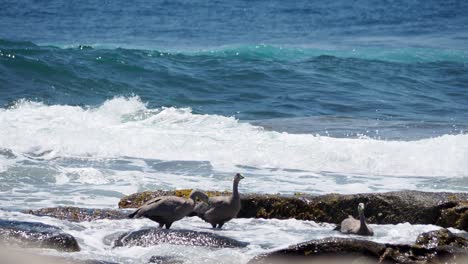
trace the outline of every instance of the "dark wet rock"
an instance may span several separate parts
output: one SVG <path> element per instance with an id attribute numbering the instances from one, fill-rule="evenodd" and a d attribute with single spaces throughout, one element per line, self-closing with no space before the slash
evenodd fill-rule
<path id="1" fill-rule="evenodd" d="M 289 217 L 306 220 L 311 220 L 322 222 L 339 223 L 349 215 L 355 215 L 357 204 L 362 203 L 366 204 L 365 214 L 368 222 L 375 224 L 395 224 L 404 222 L 408 222 L 412 224 L 435 224 L 440 222 L 442 210 L 446 210 L 460 201 L 466 201 L 468 197 L 466 193 L 456 196 L 452 193 L 435 193 L 412 191 L 388 192 L 387 193 L 347 195 L 331 194 L 313 197 L 290 197 L 283 199 L 277 196 L 263 198 L 262 196 L 248 196 L 244 197 L 240 217 L 288 218 Z M 451 200 L 457 198 L 457 202 Z"/>
<path id="2" fill-rule="evenodd" d="M 202 232 L 187 230 L 178 230 L 154 228 L 148 228 L 150 229 L 145 229 L 122 234 L 120 236 L 114 243 L 114 247 L 129 246 L 141 246 L 146 247 L 166 243 L 176 245 L 199 246 L 213 247 L 218 248 L 232 248 L 245 247 L 249 243 L 242 242 L 226 237 L 207 232 Z"/>
<path id="3" fill-rule="evenodd" d="M 354 215 L 358 204 L 362 202 L 366 204 L 365 214 L 369 223 L 374 224 L 395 224 L 405 222 L 413 224 L 435 224 L 445 227 L 455 227 L 468 231 L 468 213 L 467 209 L 468 199 L 468 193 L 460 193 L 404 191 L 396 192 L 361 194 L 348 195 L 332 194 L 317 196 L 300 195 L 290 196 L 259 194 L 249 194 L 241 196 L 242 209 L 237 217 L 242 218 L 273 218 L 282 219 L 295 218 L 301 220 L 312 220 L 320 222 L 339 223 L 349 215 Z M 122 198 L 119 203 L 119 208 L 133 208 L 138 207 L 148 200 L 161 195 L 174 195 L 183 196 L 191 190 L 179 190 L 177 191 L 161 191 L 137 193 Z"/>
<path id="4" fill-rule="evenodd" d="M 75 261 L 70 264 L 76 264 L 74 263 L 79 264 L 119 264 L 115 262 L 111 262 L 99 260 L 75 260 Z"/>
<path id="5" fill-rule="evenodd" d="M 452 227 L 467 231 L 468 231 L 468 201 L 454 201 L 448 202 L 442 206 L 441 205 L 442 209 L 439 218 L 435 224 L 445 227 Z"/>
<path id="6" fill-rule="evenodd" d="M 346 238 L 324 238 L 326 239 L 314 240 L 299 244 L 280 250 L 260 255 L 248 262 L 251 263 L 293 263 L 308 260 L 306 261 L 316 260 L 318 264 L 322 261 L 329 259 L 353 262 L 359 259 L 361 262 L 368 263 L 374 263 L 379 259 L 380 253 L 385 251 L 385 245 L 369 241 Z"/>
<path id="7" fill-rule="evenodd" d="M 63 220 L 79 222 L 82 221 L 89 221 L 103 219 L 109 219 L 114 220 L 127 218 L 127 213 L 121 210 L 103 209 L 95 209 L 72 207 L 55 207 L 53 208 L 45 208 L 36 210 L 32 210 L 24 211 L 26 213 L 35 215 L 40 216 L 47 216 L 57 218 Z"/>
<path id="8" fill-rule="evenodd" d="M 302 243 L 280 250 L 260 255 L 249 261 L 250 264 L 275 263 L 381 263 L 464 263 L 463 261 L 468 260 L 467 240 L 461 237 L 456 236 L 446 229 L 421 234 L 416 244 L 412 245 L 385 244 L 351 238 L 328 238 L 310 241 Z"/>
<path id="9" fill-rule="evenodd" d="M 418 246 L 429 249 L 437 248 L 440 251 L 449 252 L 445 254 L 468 255 L 468 240 L 465 238 L 452 233 L 447 229 L 442 229 L 433 231 L 420 234 L 417 239 L 415 245 Z"/>
<path id="10" fill-rule="evenodd" d="M 73 252 L 81 250 L 75 238 L 69 234 L 66 234 L 57 227 L 40 223 L 15 221 L 0 220 L 0 243 L 10 246 L 14 245 L 20 247 L 28 247 L 49 248 L 61 251 Z"/>
<path id="11" fill-rule="evenodd" d="M 171 256 L 153 256 L 149 259 L 148 263 L 163 264 L 183 264 L 184 262 L 184 261 Z"/>
<path id="12" fill-rule="evenodd" d="M 132 194 L 124 197 L 120 200 L 118 204 L 119 208 L 137 208 L 141 206 L 146 202 L 156 197 L 163 196 L 175 196 L 189 198 L 190 192 L 191 194 L 192 189 L 181 189 L 183 190 L 166 191 L 162 190 L 152 191 L 147 191 L 139 193 Z M 216 196 L 227 196 L 231 194 L 230 192 L 205 191 L 204 191 L 209 197 Z"/>

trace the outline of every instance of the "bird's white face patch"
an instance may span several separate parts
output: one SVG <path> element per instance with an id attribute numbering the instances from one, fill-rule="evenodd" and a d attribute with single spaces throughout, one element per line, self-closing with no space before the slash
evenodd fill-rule
<path id="1" fill-rule="evenodd" d="M 359 203 L 358 208 L 359 211 L 364 211 L 364 207 L 365 208 L 363 203 Z"/>

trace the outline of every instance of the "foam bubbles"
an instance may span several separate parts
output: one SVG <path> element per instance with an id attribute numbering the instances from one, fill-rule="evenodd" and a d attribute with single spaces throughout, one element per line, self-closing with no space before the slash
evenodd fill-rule
<path id="1" fill-rule="evenodd" d="M 468 177 L 468 135 L 445 135 L 440 137 L 413 141 L 386 141 L 367 138 L 335 138 L 305 134 L 293 134 L 265 131 L 260 127 L 240 122 L 231 117 L 212 115 L 193 114 L 190 109 L 180 108 L 170 108 L 150 109 L 137 97 L 124 98 L 118 97 L 107 101 L 97 108 L 86 108 L 64 105 L 47 105 L 37 102 L 19 101 L 14 108 L 0 110 L 0 146 L 22 153 L 44 154 L 42 158 L 51 159 L 55 157 L 84 157 L 109 158 L 125 156 L 166 160 L 180 160 L 209 161 L 215 168 L 223 170 L 234 170 L 237 165 L 265 168 L 299 169 L 315 172 L 327 171 L 371 175 L 416 176 L 439 176 Z"/>
<path id="2" fill-rule="evenodd" d="M 100 170 L 93 168 L 61 168 L 61 173 L 56 176 L 56 183 L 59 184 L 69 183 L 71 181 L 84 184 L 91 184 L 96 185 L 105 184 L 110 182 Z"/>

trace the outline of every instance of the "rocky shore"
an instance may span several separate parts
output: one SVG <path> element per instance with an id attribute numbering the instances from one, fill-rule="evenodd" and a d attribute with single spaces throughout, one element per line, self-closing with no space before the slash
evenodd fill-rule
<path id="1" fill-rule="evenodd" d="M 332 194 L 317 196 L 298 194 L 291 196 L 252 194 L 246 194 L 241 197 L 242 209 L 239 214 L 238 218 L 267 218 L 309 220 L 319 222 L 338 223 L 350 214 L 355 214 L 356 205 L 361 202 L 366 204 L 366 214 L 368 222 L 374 224 L 394 224 L 407 222 L 413 224 L 429 224 L 455 228 L 468 231 L 468 193 L 431 193 L 415 191 L 400 191 L 384 193 L 346 195 Z M 331 237 L 302 243 L 280 250 L 255 257 L 248 263 L 281 263 L 285 261 L 296 263 L 325 263 L 330 260 L 365 263 L 463 263 L 468 257 L 468 240 L 445 229 L 421 234 L 413 245 L 383 244 L 361 239 Z M 110 244 L 115 247 L 124 246 L 149 246 L 165 243 L 180 245 L 200 246 L 220 248 L 227 247 L 246 247 L 246 243 L 208 232 L 199 232 L 187 230 L 167 230 L 152 228 L 116 234 L 109 238 Z M 80 251 L 79 245 L 72 236 L 63 232 L 58 228 L 46 224 L 0 220 L 0 242 L 4 245 L 14 244 L 23 247 L 31 247 L 50 248 L 62 251 Z M 27 210 L 23 212 L 39 216 L 47 216 L 75 222 L 104 219 L 117 220 L 126 218 L 129 211 L 122 209 L 138 207 L 148 200 L 158 196 L 171 195 L 187 197 L 191 190 L 143 192 L 123 197 L 119 203 L 119 209 L 90 209 L 71 207 L 44 208 L 37 210 Z M 219 195 L 229 195 L 229 193 L 207 192 L 208 196 Z M 158 264 L 161 259 L 156 256 L 152 261 Z"/>
<path id="2" fill-rule="evenodd" d="M 425 263 L 466 263 L 468 251 L 468 240 L 457 236 L 446 229 L 424 233 L 419 236 L 415 244 L 411 245 L 383 244 L 370 241 L 348 238 L 328 238 L 310 241 L 291 246 L 287 248 L 258 256 L 251 260 L 248 264 L 284 263 L 393 263 L 404 263 L 408 264 Z"/>
<path id="3" fill-rule="evenodd" d="M 406 222 L 413 224 L 432 224 L 444 227 L 452 227 L 463 230 L 468 231 L 468 193 L 449 193 L 441 192 L 437 193 L 413 191 L 400 191 L 396 192 L 361 194 L 348 195 L 332 194 L 317 196 L 312 196 L 301 194 L 289 196 L 262 194 L 247 194 L 241 196 L 242 208 L 237 218 L 268 218 L 285 219 L 294 218 L 300 220 L 312 220 L 318 222 L 338 223 L 348 216 L 354 214 L 358 203 L 366 203 L 366 211 L 367 221 L 372 224 L 394 224 Z M 119 208 L 137 208 L 147 201 L 155 197 L 165 195 L 188 196 L 191 190 L 179 190 L 177 191 L 159 191 L 138 193 L 123 197 L 119 203 Z M 209 196 L 221 194 L 216 192 L 206 192 Z M 229 193 L 222 193 L 223 196 Z"/>

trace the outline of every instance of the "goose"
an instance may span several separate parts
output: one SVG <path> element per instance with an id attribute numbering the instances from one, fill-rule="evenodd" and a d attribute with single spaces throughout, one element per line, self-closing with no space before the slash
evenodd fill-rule
<path id="1" fill-rule="evenodd" d="M 197 197 L 202 201 L 208 203 L 208 196 L 202 192 L 194 190 L 190 193 L 189 199 L 184 198 L 175 196 L 165 196 L 157 197 L 148 201 L 134 212 L 127 217 L 132 218 L 139 218 L 144 217 L 159 223 L 159 227 L 162 228 L 164 225 L 168 230 L 171 227 L 172 223 L 181 219 L 193 212 L 196 202 Z"/>
<path id="2" fill-rule="evenodd" d="M 209 198 L 208 205 L 202 204 L 193 210 L 198 214 L 198 216 L 212 225 L 213 228 L 221 228 L 227 222 L 236 217 L 239 212 L 241 208 L 241 204 L 240 197 L 238 190 L 238 185 L 240 181 L 245 177 L 239 173 L 234 176 L 233 183 L 233 191 L 231 196 L 218 196 Z"/>
<path id="3" fill-rule="evenodd" d="M 359 216 L 359 220 L 355 219 L 353 216 L 349 215 L 348 218 L 344 219 L 339 226 L 336 227 L 335 230 L 339 230 L 340 232 L 348 234 L 352 234 L 364 236 L 373 236 L 373 230 L 367 225 L 366 220 L 364 214 L 364 210 L 365 208 L 363 203 L 359 203 L 358 208 Z"/>

